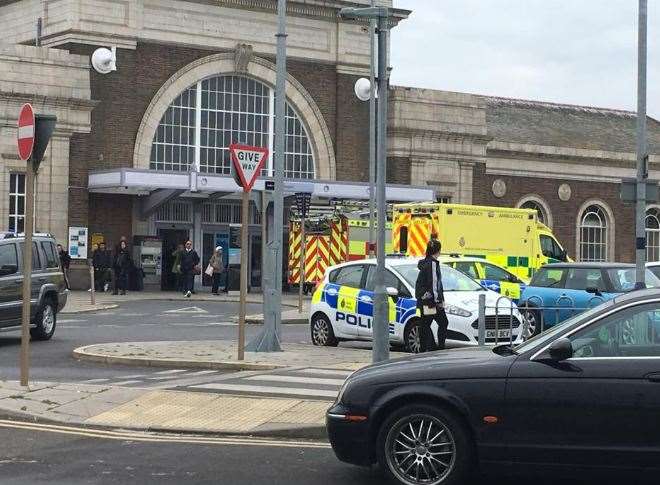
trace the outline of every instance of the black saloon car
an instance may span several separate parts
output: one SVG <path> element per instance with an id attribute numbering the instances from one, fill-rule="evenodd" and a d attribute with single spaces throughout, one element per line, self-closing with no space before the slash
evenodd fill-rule
<path id="1" fill-rule="evenodd" d="M 443 351 L 385 362 L 358 371 L 348 378 L 335 403 L 327 412 L 327 427 L 332 447 L 340 460 L 359 465 L 378 464 L 395 482 L 412 485 L 431 484 L 461 484 L 470 472 L 479 468 L 492 470 L 501 465 L 518 469 L 525 465 L 540 467 L 638 469 L 660 468 L 660 290 L 644 290 L 619 296 L 560 324 L 516 347 L 501 346 Z"/>

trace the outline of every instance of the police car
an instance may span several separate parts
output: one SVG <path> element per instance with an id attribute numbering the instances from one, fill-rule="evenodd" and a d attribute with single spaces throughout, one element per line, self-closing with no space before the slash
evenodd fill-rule
<path id="1" fill-rule="evenodd" d="M 314 290 L 310 311 L 311 338 L 314 345 L 323 346 L 336 346 L 340 340 L 372 340 L 372 322 L 376 267 L 376 259 L 368 259 L 341 264 L 328 268 L 323 279 Z M 486 343 L 521 342 L 523 334 L 522 317 L 516 306 L 511 300 L 483 287 L 478 283 L 461 272 L 443 264 L 441 268 L 448 322 L 447 345 L 478 345 L 478 299 L 480 294 L 486 294 Z M 420 352 L 419 317 L 414 296 L 414 288 L 418 273 L 418 259 L 393 257 L 387 257 L 385 283 L 389 296 L 389 330 L 391 343 L 403 346 L 407 352 Z"/>
<path id="2" fill-rule="evenodd" d="M 441 256 L 440 261 L 460 271 L 480 283 L 484 287 L 497 292 L 512 299 L 516 304 L 519 300 L 522 292 L 526 288 L 526 283 L 520 278 L 509 271 L 497 265 L 482 258 L 453 255 Z"/>

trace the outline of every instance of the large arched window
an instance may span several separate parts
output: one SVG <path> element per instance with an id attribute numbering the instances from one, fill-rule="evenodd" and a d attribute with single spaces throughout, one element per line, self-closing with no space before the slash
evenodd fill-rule
<path id="1" fill-rule="evenodd" d="M 538 221 L 552 228 L 552 216 L 549 208 L 547 204 L 543 199 L 538 196 L 534 195 L 529 195 L 524 197 L 518 202 L 517 207 L 525 209 L 531 209 L 536 211 L 538 215 Z"/>
<path id="2" fill-rule="evenodd" d="M 608 260 L 608 222 L 606 214 L 603 208 L 595 204 L 587 207 L 582 213 L 580 217 L 579 230 L 579 247 L 580 261 L 587 261 L 602 262 Z"/>
<path id="3" fill-rule="evenodd" d="M 646 256 L 648 261 L 660 261 L 660 210 L 654 207 L 649 209 L 646 214 L 645 223 L 647 250 Z"/>
<path id="4" fill-rule="evenodd" d="M 231 163 L 228 146 L 233 142 L 266 147 L 273 153 L 274 133 L 274 91 L 264 84 L 251 78 L 232 75 L 208 77 L 185 90 L 168 108 L 162 118 L 154 136 L 150 158 L 150 168 L 156 170 L 187 171 L 196 164 L 201 172 L 229 175 Z M 285 178 L 315 178 L 314 155 L 306 130 L 298 115 L 287 102 L 286 107 Z M 269 174 L 270 166 L 264 169 L 264 176 Z"/>

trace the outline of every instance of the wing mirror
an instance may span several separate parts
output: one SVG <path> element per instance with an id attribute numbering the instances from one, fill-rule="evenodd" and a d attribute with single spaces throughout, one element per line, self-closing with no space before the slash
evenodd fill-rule
<path id="1" fill-rule="evenodd" d="M 560 338 L 552 343 L 548 350 L 551 359 L 557 361 L 562 361 L 571 358 L 573 355 L 573 349 L 571 341 L 567 338 Z"/>
<path id="2" fill-rule="evenodd" d="M 392 298 L 398 298 L 399 294 L 399 292 L 396 288 L 392 287 L 387 287 L 386 290 L 387 295 Z"/>

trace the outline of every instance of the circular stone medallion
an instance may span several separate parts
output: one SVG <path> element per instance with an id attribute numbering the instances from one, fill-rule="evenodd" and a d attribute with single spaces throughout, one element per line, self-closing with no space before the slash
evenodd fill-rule
<path id="1" fill-rule="evenodd" d="M 506 183 L 501 179 L 496 179 L 493 183 L 492 188 L 492 192 L 496 197 L 501 198 L 506 194 L 506 188 L 507 190 Z"/>
<path id="2" fill-rule="evenodd" d="M 572 193 L 571 186 L 565 183 L 559 186 L 558 191 L 558 196 L 562 201 L 566 201 L 570 200 Z"/>

